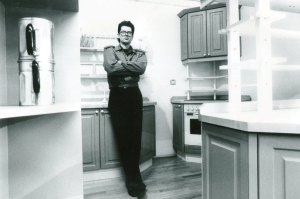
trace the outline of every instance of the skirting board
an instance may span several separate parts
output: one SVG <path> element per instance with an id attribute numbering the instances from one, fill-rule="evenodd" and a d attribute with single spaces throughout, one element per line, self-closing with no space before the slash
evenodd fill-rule
<path id="1" fill-rule="evenodd" d="M 199 155 L 184 153 L 178 150 L 177 151 L 177 157 L 178 157 L 187 162 L 202 163 L 202 157 Z"/>
<path id="2" fill-rule="evenodd" d="M 124 176 L 123 171 L 123 170 L 120 166 L 119 168 L 107 169 L 103 169 L 101 170 L 84 172 L 83 177 L 83 181 L 85 182 L 99 180 L 107 179 L 112 178 L 116 178 Z M 140 170 L 141 172 L 152 166 L 153 163 L 152 158 L 148 160 L 140 165 Z"/>

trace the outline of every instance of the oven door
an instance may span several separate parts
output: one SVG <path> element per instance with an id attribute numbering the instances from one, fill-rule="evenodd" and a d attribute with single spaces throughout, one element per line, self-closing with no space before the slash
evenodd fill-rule
<path id="1" fill-rule="evenodd" d="M 191 145 L 202 146 L 202 130 L 201 121 L 199 121 L 198 117 L 198 113 L 184 113 L 184 117 L 185 139 L 185 144 L 187 145 Z"/>

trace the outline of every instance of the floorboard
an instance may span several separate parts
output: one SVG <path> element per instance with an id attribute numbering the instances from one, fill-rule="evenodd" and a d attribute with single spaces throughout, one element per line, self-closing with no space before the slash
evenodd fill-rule
<path id="1" fill-rule="evenodd" d="M 192 163 L 186 162 L 177 157 L 169 157 L 165 158 L 153 158 L 153 166 L 142 172 L 142 178 L 147 187 L 146 193 L 138 199 L 202 199 L 202 187 L 201 164 L 197 163 Z M 102 180 L 84 183 L 84 199 L 131 199 L 127 192 L 123 178 L 116 178 L 112 179 Z"/>

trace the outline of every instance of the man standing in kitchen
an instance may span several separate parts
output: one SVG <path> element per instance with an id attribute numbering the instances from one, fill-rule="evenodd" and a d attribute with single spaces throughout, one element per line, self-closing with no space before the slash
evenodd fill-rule
<path id="1" fill-rule="evenodd" d="M 138 86 L 138 83 L 141 75 L 145 72 L 147 64 L 147 59 L 144 51 L 135 49 L 130 45 L 135 31 L 134 26 L 130 21 L 122 21 L 118 26 L 118 36 L 119 46 L 106 46 L 104 49 L 104 67 L 107 73 L 107 77 L 110 90 L 108 107 L 110 114 L 113 127 L 117 141 L 121 160 L 126 179 L 126 186 L 129 196 L 136 197 L 144 193 L 146 186 L 142 181 L 142 180 L 139 168 L 139 160 L 141 148 L 142 122 L 142 114 L 143 104 L 142 95 Z"/>

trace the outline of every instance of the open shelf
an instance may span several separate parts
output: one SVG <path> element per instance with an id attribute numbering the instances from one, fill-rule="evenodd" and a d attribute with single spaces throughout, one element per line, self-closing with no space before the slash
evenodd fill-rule
<path id="1" fill-rule="evenodd" d="M 86 62 L 80 62 L 80 65 L 103 65 L 103 62 L 97 61 L 90 61 Z"/>
<path id="2" fill-rule="evenodd" d="M 227 32 L 232 31 L 237 31 L 239 32 L 241 36 L 252 35 L 256 34 L 255 33 L 255 22 L 256 18 L 263 17 L 269 18 L 268 19 L 270 23 L 272 23 L 285 18 L 286 17 L 285 13 L 277 12 L 273 12 L 271 17 L 263 16 L 248 16 L 248 17 L 237 22 L 231 25 L 230 25 L 225 29 L 220 30 L 219 33 L 222 34 L 227 34 Z M 272 31 L 275 32 L 277 31 Z"/>
<path id="3" fill-rule="evenodd" d="M 189 89 L 186 91 L 191 92 L 212 92 L 216 91 L 223 92 L 228 92 L 228 89 L 220 89 L 208 88 L 204 88 L 198 89 L 200 88 L 196 89 Z"/>
<path id="4" fill-rule="evenodd" d="M 187 77 L 187 80 L 200 80 L 213 79 L 217 79 L 228 78 L 228 75 L 224 75 L 226 76 L 219 76 L 205 77 Z"/>
<path id="5" fill-rule="evenodd" d="M 230 31 L 238 31 L 240 36 L 254 36 L 256 35 L 255 28 L 255 20 L 258 18 L 263 17 L 265 16 L 249 16 L 249 17 L 239 21 L 229 26 L 225 29 L 220 30 L 219 33 L 222 34 L 226 34 Z M 271 28 L 271 37 L 274 38 L 296 39 L 300 39 L 300 32 L 298 31 L 297 31 L 278 29 Z M 269 18 L 269 22 L 271 23 L 282 19 L 285 18 L 285 13 L 275 12 Z"/>
<path id="6" fill-rule="evenodd" d="M 58 103 L 53 105 L 37 106 L 0 106 L 0 119 L 12 118 L 19 117 L 31 116 L 58 113 L 68 112 L 79 111 L 80 109 L 80 103 Z"/>
<path id="7" fill-rule="evenodd" d="M 247 33 L 250 26 L 251 27 L 255 26 L 255 17 L 253 16 L 249 16 L 249 17 L 239 21 L 231 25 L 230 25 L 225 29 L 219 30 L 219 33 L 222 34 L 227 34 L 227 32 L 232 31 L 239 31 L 240 34 L 243 35 Z"/>
<path id="8" fill-rule="evenodd" d="M 90 47 L 80 47 L 80 51 L 85 52 L 102 52 L 105 50 L 103 49 L 96 48 Z"/>
<path id="9" fill-rule="evenodd" d="M 257 70 L 259 65 L 262 62 L 254 59 L 250 59 L 252 60 L 241 61 L 241 62 L 234 63 L 230 65 L 223 65 L 218 68 L 221 70 L 228 70 L 228 68 L 229 66 L 234 67 L 240 67 L 240 70 Z M 278 64 L 286 62 L 287 59 L 283 57 L 272 57 L 270 63 L 271 66 L 272 64 L 272 69 L 273 71 L 290 70 L 300 70 L 300 65 L 276 65 Z"/>
<path id="10" fill-rule="evenodd" d="M 257 84 L 243 84 L 245 85 L 241 85 L 241 87 L 257 87 Z"/>
<path id="11" fill-rule="evenodd" d="M 84 79 L 107 79 L 107 75 L 106 74 L 102 74 L 96 75 L 97 74 L 93 75 L 95 74 L 89 74 L 91 75 L 87 74 L 88 75 L 81 74 L 81 78 Z"/>

